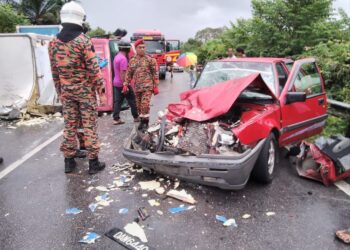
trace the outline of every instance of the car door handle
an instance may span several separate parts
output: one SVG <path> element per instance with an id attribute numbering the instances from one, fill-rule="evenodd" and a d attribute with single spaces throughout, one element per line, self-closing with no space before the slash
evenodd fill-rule
<path id="1" fill-rule="evenodd" d="M 324 100 L 325 99 L 322 98 L 318 99 L 318 103 L 319 105 L 323 105 L 324 104 Z"/>

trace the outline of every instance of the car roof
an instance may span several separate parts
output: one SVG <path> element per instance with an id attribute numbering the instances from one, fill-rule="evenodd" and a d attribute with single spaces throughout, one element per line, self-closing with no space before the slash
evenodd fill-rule
<path id="1" fill-rule="evenodd" d="M 286 58 L 282 58 L 264 57 L 246 57 L 242 58 L 226 58 L 216 61 L 235 62 L 243 61 L 250 62 L 254 62 L 271 63 L 275 63 L 279 62 L 292 63 L 293 61 L 293 60 Z"/>

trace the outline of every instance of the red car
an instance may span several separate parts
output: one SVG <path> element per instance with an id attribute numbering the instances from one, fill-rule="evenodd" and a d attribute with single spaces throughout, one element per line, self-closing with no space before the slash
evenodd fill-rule
<path id="1" fill-rule="evenodd" d="M 327 101 L 322 76 L 313 58 L 299 60 L 294 62 L 290 60 L 281 58 L 240 58 L 208 62 L 196 83 L 195 88 L 181 94 L 181 102 L 168 105 L 168 110 L 158 123 L 151 127 L 146 131 L 134 131 L 125 146 L 123 156 L 146 169 L 202 184 L 214 186 L 225 189 L 242 189 L 246 184 L 251 174 L 259 182 L 267 183 L 271 182 L 278 162 L 279 148 L 291 144 L 297 143 L 306 138 L 321 132 L 325 124 L 326 118 Z"/>

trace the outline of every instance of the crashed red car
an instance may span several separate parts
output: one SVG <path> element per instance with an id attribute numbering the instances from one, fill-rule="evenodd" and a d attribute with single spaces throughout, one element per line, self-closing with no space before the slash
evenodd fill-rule
<path id="1" fill-rule="evenodd" d="M 155 171 L 159 173 L 202 184 L 214 186 L 225 189 L 240 189 L 245 186 L 250 176 L 261 182 L 268 183 L 272 181 L 278 160 L 278 148 L 297 142 L 321 132 L 325 124 L 327 104 L 323 80 L 319 70 L 313 58 L 294 61 L 281 58 L 240 58 L 208 62 L 196 83 L 195 88 L 180 95 L 181 103 L 169 104 L 165 115 L 161 115 L 159 122 L 152 126 L 146 131 L 134 131 L 124 147 L 123 156 L 146 169 Z"/>

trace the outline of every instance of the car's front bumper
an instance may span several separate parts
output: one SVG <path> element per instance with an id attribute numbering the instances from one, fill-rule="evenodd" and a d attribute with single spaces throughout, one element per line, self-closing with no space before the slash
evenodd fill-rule
<path id="1" fill-rule="evenodd" d="M 211 155 L 189 156 L 171 154 L 166 152 L 152 153 L 148 151 L 140 151 L 131 149 L 131 137 L 125 145 L 123 152 L 124 157 L 133 162 L 141 166 L 145 169 L 153 170 L 156 172 L 166 175 L 177 177 L 181 179 L 206 185 L 218 187 L 224 189 L 231 189 L 231 190 L 244 188 L 261 150 L 265 142 L 265 139 L 260 141 L 254 148 L 238 156 Z"/>

